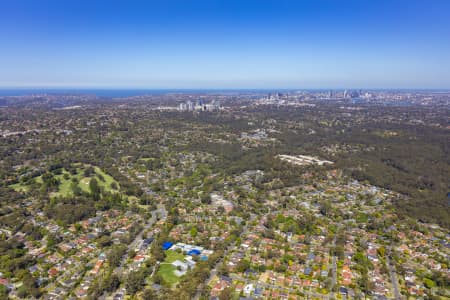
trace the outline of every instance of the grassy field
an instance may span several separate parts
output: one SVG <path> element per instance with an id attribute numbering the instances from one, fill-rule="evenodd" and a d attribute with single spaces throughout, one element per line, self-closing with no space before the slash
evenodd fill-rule
<path id="1" fill-rule="evenodd" d="M 177 277 L 174 273 L 174 272 L 176 269 L 176 267 L 171 264 L 161 264 L 159 270 L 158 269 L 158 274 L 160 274 L 166 284 L 171 285 L 171 286 L 179 282 L 180 281 L 180 277 Z"/>
<path id="2" fill-rule="evenodd" d="M 173 285 L 179 282 L 182 277 L 179 277 L 174 274 L 176 267 L 171 264 L 173 262 L 177 260 L 179 260 L 183 261 L 185 256 L 181 254 L 174 251 L 167 250 L 166 254 L 166 258 L 163 263 L 161 263 L 158 273 L 168 285 Z"/>
<path id="3" fill-rule="evenodd" d="M 10 187 L 14 189 L 15 191 L 22 192 L 26 192 L 30 190 L 30 185 L 29 185 L 19 182 L 20 183 L 13 184 L 8 187 Z M 42 180 L 41 176 L 37 176 L 39 177 L 34 178 L 35 182 L 39 184 L 42 184 Z"/>
<path id="4" fill-rule="evenodd" d="M 18 183 L 14 184 L 8 186 L 18 192 L 25 192 L 29 191 L 30 187 L 30 186 L 22 184 L 23 183 Z"/>
<path id="5" fill-rule="evenodd" d="M 138 161 L 142 161 L 146 162 L 149 161 L 154 160 L 154 158 L 139 158 Z"/>
<path id="6" fill-rule="evenodd" d="M 167 251 L 166 252 L 166 258 L 164 262 L 171 263 L 177 260 L 179 260 L 183 261 L 185 256 L 183 254 L 173 251 L 169 250 Z"/>
<path id="7" fill-rule="evenodd" d="M 67 170 L 63 169 L 61 173 L 53 176 L 59 181 L 58 191 L 51 194 L 51 197 L 63 196 L 64 197 L 73 196 L 72 184 L 75 179 L 79 188 L 83 191 L 88 193 L 90 192 L 89 183 L 94 177 L 97 181 L 99 186 L 107 192 L 118 192 L 120 188 L 118 182 L 114 178 L 107 174 L 98 167 L 94 167 L 95 174 L 88 177 L 84 176 L 84 172 L 90 165 L 81 165 L 76 169 L 78 173 L 74 174 L 69 173 Z M 27 192 L 31 187 L 31 185 L 27 183 L 18 183 L 9 186 L 17 191 L 22 192 Z M 34 177 L 34 181 L 39 184 L 43 184 L 42 176 Z M 111 187 L 112 183 L 115 183 L 117 188 L 115 189 Z"/>

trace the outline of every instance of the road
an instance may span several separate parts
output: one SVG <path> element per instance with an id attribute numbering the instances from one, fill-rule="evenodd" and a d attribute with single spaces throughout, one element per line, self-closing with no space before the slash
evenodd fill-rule
<path id="1" fill-rule="evenodd" d="M 394 292 L 395 300 L 401 300 L 401 296 L 398 285 L 397 274 L 393 266 L 392 266 L 390 258 L 391 251 L 389 248 L 389 252 L 387 256 L 386 255 L 387 260 L 387 264 L 389 269 L 389 273 L 390 277 Z"/>
<path id="2" fill-rule="evenodd" d="M 251 283 L 256 286 L 260 286 L 271 289 L 275 289 L 283 291 L 287 291 L 293 293 L 299 292 L 299 290 L 297 289 L 287 287 L 283 287 L 254 280 L 238 276 L 238 275 L 233 274 L 229 276 L 235 280 L 239 280 L 247 283 L 247 284 Z M 230 250 L 234 249 L 235 245 L 231 244 L 232 245 L 228 246 L 224 253 L 224 257 L 217 263 L 211 271 L 210 276 L 205 282 L 207 286 L 216 275 L 218 266 L 220 266 Z M 334 298 L 334 292 L 330 292 L 329 294 L 321 294 L 313 292 L 309 291 L 301 291 L 307 296 L 312 297 L 316 297 L 322 299 L 327 299 Z M 333 287 L 337 284 L 337 257 L 333 255 L 332 260 L 332 283 Z M 248 231 L 248 227 L 249 226 L 245 225 L 240 236 L 244 236 Z M 202 291 L 198 291 L 193 299 L 198 300 Z M 253 221 L 257 217 L 253 214 L 250 219 L 247 223 L 248 224 Z M 332 242 L 332 246 L 334 247 L 336 243 L 336 235 Z"/>
<path id="3" fill-rule="evenodd" d="M 300 290 L 296 288 L 278 286 L 273 284 L 265 283 L 255 280 L 253 280 L 246 278 L 233 274 L 229 276 L 234 280 L 236 280 L 244 282 L 247 284 L 252 284 L 255 286 L 259 286 L 263 287 L 267 289 L 274 289 L 282 291 L 287 291 L 291 293 L 298 293 Z M 304 294 L 310 297 L 317 297 L 323 299 L 330 299 L 328 298 L 332 295 L 330 294 L 321 294 L 309 291 L 300 291 Z"/>
<path id="4" fill-rule="evenodd" d="M 337 262 L 336 264 L 337 257 L 334 255 L 333 254 L 332 261 L 332 289 L 333 289 L 337 282 Z M 336 235 L 335 235 L 332 242 L 332 248 L 334 249 L 336 245 Z"/>
<path id="5" fill-rule="evenodd" d="M 155 210 L 151 212 L 152 216 L 147 222 L 144 226 L 143 228 L 129 245 L 128 244 L 127 250 L 125 254 L 122 258 L 119 266 L 114 269 L 113 273 L 116 274 L 124 274 L 124 270 L 123 269 L 126 263 L 129 254 L 131 250 L 135 249 L 138 243 L 143 240 L 143 236 L 144 232 L 152 227 L 158 220 L 158 216 L 159 214 L 161 220 L 165 220 L 167 217 L 167 212 L 164 206 L 165 205 L 159 204 L 156 210 Z M 111 294 L 115 294 L 115 291 L 112 293 Z"/>
<path id="6" fill-rule="evenodd" d="M 223 262 L 224 258 L 228 255 L 229 251 L 230 251 L 235 248 L 235 243 L 232 243 L 225 249 L 223 257 L 219 260 L 211 271 L 210 274 L 209 278 L 203 284 L 208 285 L 211 281 L 217 274 L 217 269 Z M 245 226 L 244 226 L 240 236 L 242 236 L 248 233 L 248 224 L 252 222 L 256 217 L 256 215 L 252 214 L 249 220 L 247 221 Z M 201 290 L 198 290 L 195 296 L 194 297 L 195 300 L 199 299 L 201 294 Z"/>
<path id="7" fill-rule="evenodd" d="M 334 297 L 335 295 L 335 294 L 333 290 L 337 283 L 337 258 L 334 254 L 332 257 L 331 271 L 332 269 L 332 278 L 330 296 Z M 336 233 L 333 238 L 332 242 L 331 249 L 334 249 L 336 245 L 337 233 Z M 337 230 L 336 232 L 338 232 Z M 338 228 L 339 230 L 339 227 Z"/>

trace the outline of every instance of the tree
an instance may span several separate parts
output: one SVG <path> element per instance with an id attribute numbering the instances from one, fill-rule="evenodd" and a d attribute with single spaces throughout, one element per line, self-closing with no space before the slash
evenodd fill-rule
<path id="1" fill-rule="evenodd" d="M 128 257 L 130 258 L 134 258 L 132 257 L 136 256 L 136 251 L 133 249 L 131 249 L 128 253 Z"/>
<path id="2" fill-rule="evenodd" d="M 331 290 L 333 286 L 333 283 L 331 278 L 330 277 L 326 279 L 324 283 L 325 287 L 327 290 Z"/>
<path id="3" fill-rule="evenodd" d="M 158 298 L 158 296 L 156 292 L 151 288 L 146 288 L 143 293 L 142 295 L 142 299 L 145 300 L 157 300 Z"/>
<path id="4" fill-rule="evenodd" d="M 136 294 L 137 292 L 141 290 L 144 284 L 145 274 L 141 271 L 136 271 L 129 273 L 129 274 L 126 280 L 125 284 L 127 292 L 132 295 Z"/>
<path id="5" fill-rule="evenodd" d="M 54 176 L 52 173 L 46 172 L 48 173 L 46 173 L 42 175 L 42 179 L 44 183 L 47 187 L 54 187 L 58 185 L 59 183 L 59 182 Z"/>
<path id="6" fill-rule="evenodd" d="M 332 254 L 338 257 L 339 259 L 343 259 L 344 257 L 344 246 L 340 245 L 336 245 L 335 247 L 330 250 L 332 250 Z"/>
<path id="7" fill-rule="evenodd" d="M 223 275 L 228 276 L 229 274 L 228 269 L 225 263 L 221 263 L 217 269 L 217 273 L 220 275 Z"/>
<path id="8" fill-rule="evenodd" d="M 90 177 L 95 174 L 95 169 L 91 166 L 90 166 L 84 170 L 84 177 Z"/>
<path id="9" fill-rule="evenodd" d="M 110 251 L 107 257 L 108 257 L 108 260 L 111 266 L 115 267 L 119 266 L 120 263 L 123 256 L 125 255 L 127 248 L 125 245 L 121 244 L 117 245 L 114 245 Z"/>
<path id="10" fill-rule="evenodd" d="M 229 288 L 226 288 L 221 292 L 219 296 L 219 300 L 228 300 L 232 299 L 232 289 L 228 287 Z"/>
<path id="11" fill-rule="evenodd" d="M 59 239 L 55 234 L 51 233 L 50 232 L 47 236 L 47 248 L 50 249 L 54 248 L 59 241 Z"/>
<path id="12" fill-rule="evenodd" d="M 320 213 L 323 215 L 328 216 L 332 211 L 332 207 L 330 202 L 328 201 L 323 201 L 320 205 Z"/>
<path id="13" fill-rule="evenodd" d="M 194 226 L 190 229 L 190 233 L 191 237 L 195 238 L 197 236 L 198 232 L 197 228 Z"/>
<path id="14" fill-rule="evenodd" d="M 423 281 L 425 286 L 429 289 L 430 289 L 436 286 L 436 283 L 432 280 L 428 278 L 424 278 L 424 280 Z"/>
<path id="15" fill-rule="evenodd" d="M 89 183 L 89 187 L 92 195 L 95 200 L 99 200 L 100 199 L 100 195 L 101 191 L 100 186 L 98 184 L 97 180 L 94 178 L 92 178 Z"/>
<path id="16" fill-rule="evenodd" d="M 112 272 L 110 272 L 103 275 L 97 277 L 90 286 L 89 291 L 89 295 L 94 299 L 98 299 L 105 291 L 110 292 L 114 291 L 115 290 L 119 287 L 120 283 L 119 277 L 115 274 L 112 274 Z"/>
<path id="17" fill-rule="evenodd" d="M 34 297 L 34 298 L 38 298 L 41 296 L 41 292 L 37 286 L 36 281 L 36 279 L 27 271 L 24 275 L 22 279 L 23 285 L 24 290 L 20 291 L 21 294 L 24 294 L 23 298 L 28 295 Z"/>
<path id="18" fill-rule="evenodd" d="M 204 204 L 211 204 L 211 197 L 209 193 L 206 193 L 202 194 L 201 198 L 201 202 Z"/>
<path id="19" fill-rule="evenodd" d="M 8 298 L 8 291 L 6 286 L 1 284 L 0 287 L 0 300 L 7 300 Z"/>
<path id="20" fill-rule="evenodd" d="M 119 287 L 120 283 L 120 280 L 118 276 L 119 275 L 113 274 L 109 277 L 108 284 L 106 287 L 106 289 L 110 292 L 111 292 L 115 290 Z"/>
<path id="21" fill-rule="evenodd" d="M 111 245 L 112 244 L 112 240 L 110 236 L 104 235 L 99 238 L 97 242 L 100 247 L 103 248 Z"/>
<path id="22" fill-rule="evenodd" d="M 116 182 L 111 182 L 110 186 L 111 188 L 112 189 L 117 190 L 118 188 L 118 186 Z"/>
<path id="23" fill-rule="evenodd" d="M 162 284 L 163 282 L 163 280 L 160 274 L 156 273 L 153 277 L 153 282 L 156 284 Z"/>
<path id="24" fill-rule="evenodd" d="M 237 272 L 243 272 L 250 268 L 250 261 L 246 260 L 247 259 L 243 259 L 239 261 L 236 267 Z"/>
<path id="25" fill-rule="evenodd" d="M 75 196 L 79 196 L 83 194 L 83 192 L 81 188 L 79 186 L 77 181 L 72 181 L 71 184 L 71 188 L 72 192 Z"/>
<path id="26" fill-rule="evenodd" d="M 360 287 L 363 292 L 367 294 L 368 293 L 373 289 L 373 286 L 369 279 L 367 274 L 363 274 L 358 280 L 359 287 Z"/>
<path id="27" fill-rule="evenodd" d="M 165 253 L 162 249 L 162 243 L 158 241 L 154 241 L 152 246 L 151 251 L 152 256 L 158 261 L 162 262 L 165 258 Z"/>

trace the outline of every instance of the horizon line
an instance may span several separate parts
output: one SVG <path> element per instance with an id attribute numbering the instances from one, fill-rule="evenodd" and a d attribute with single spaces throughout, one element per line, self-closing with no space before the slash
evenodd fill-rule
<path id="1" fill-rule="evenodd" d="M 54 90 L 58 91 L 69 90 L 75 91 L 80 90 L 129 90 L 143 91 L 162 90 L 177 90 L 182 91 L 197 90 L 226 90 L 230 91 L 249 90 L 259 90 L 263 91 L 276 90 L 316 90 L 366 90 L 371 91 L 392 90 L 415 91 L 450 91 L 450 87 L 435 88 L 423 87 L 417 87 L 413 88 L 409 87 L 371 87 L 373 88 L 365 87 L 312 87 L 268 87 L 264 88 L 252 87 L 100 87 L 84 87 L 80 86 L 74 87 L 54 87 L 50 86 L 46 87 L 14 87 L 0 86 L 0 90 Z"/>

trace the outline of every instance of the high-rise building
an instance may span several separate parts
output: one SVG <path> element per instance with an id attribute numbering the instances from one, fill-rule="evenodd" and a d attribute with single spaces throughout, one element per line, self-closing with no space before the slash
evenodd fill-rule
<path id="1" fill-rule="evenodd" d="M 187 109 L 187 104 L 185 103 L 180 103 L 179 106 L 179 110 L 182 111 L 186 111 Z"/>
<path id="2" fill-rule="evenodd" d="M 188 102 L 187 100 L 187 110 L 189 111 L 193 111 L 194 109 L 194 105 L 192 101 L 191 103 L 190 99 Z"/>

